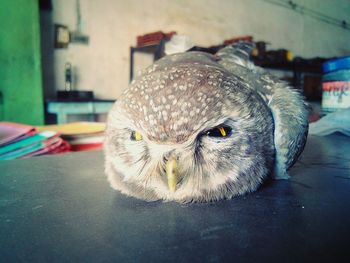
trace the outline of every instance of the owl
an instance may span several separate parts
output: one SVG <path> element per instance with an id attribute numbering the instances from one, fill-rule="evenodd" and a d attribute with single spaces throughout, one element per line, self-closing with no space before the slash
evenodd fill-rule
<path id="1" fill-rule="evenodd" d="M 304 147 L 308 131 L 307 108 L 302 96 L 295 90 L 250 62 L 249 57 L 252 45 L 241 43 L 224 48 L 214 55 L 202 52 L 187 52 L 166 56 L 144 70 L 133 81 L 109 112 L 104 145 L 105 169 L 109 181 L 112 187 L 127 195 L 149 201 L 160 200 L 182 202 L 204 202 L 230 198 L 255 191 L 267 177 L 288 178 L 287 170 L 294 164 Z"/>

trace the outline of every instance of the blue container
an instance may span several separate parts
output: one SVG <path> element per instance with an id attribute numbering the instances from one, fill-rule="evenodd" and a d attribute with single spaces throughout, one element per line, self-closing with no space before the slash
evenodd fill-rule
<path id="1" fill-rule="evenodd" d="M 324 74 L 326 74 L 334 71 L 343 70 L 349 70 L 350 68 L 350 56 L 345 57 L 328 61 L 323 64 L 323 70 Z"/>
<path id="2" fill-rule="evenodd" d="M 322 110 L 325 112 L 330 112 L 341 109 L 345 108 L 350 107 L 350 56 L 337 59 L 331 60 L 323 64 L 323 68 L 324 74 L 322 80 L 322 87 L 323 91 L 322 96 Z"/>

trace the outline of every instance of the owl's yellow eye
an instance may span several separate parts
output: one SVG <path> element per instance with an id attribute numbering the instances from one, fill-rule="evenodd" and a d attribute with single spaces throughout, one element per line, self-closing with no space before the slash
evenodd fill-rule
<path id="1" fill-rule="evenodd" d="M 224 127 L 220 127 L 218 128 L 222 136 L 225 137 L 227 136 L 227 133 Z"/>
<path id="2" fill-rule="evenodd" d="M 131 135 L 130 139 L 136 141 L 140 141 L 142 140 L 142 136 L 139 132 L 135 131 L 134 130 L 131 134 Z"/>
<path id="3" fill-rule="evenodd" d="M 206 135 L 212 137 L 220 137 L 222 138 L 227 137 L 231 135 L 232 129 L 230 127 L 226 126 L 221 126 L 217 127 L 207 131 Z"/>

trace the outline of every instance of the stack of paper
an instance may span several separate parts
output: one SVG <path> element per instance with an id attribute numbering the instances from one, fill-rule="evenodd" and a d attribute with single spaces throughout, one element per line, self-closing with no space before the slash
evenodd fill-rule
<path id="1" fill-rule="evenodd" d="M 93 122 L 76 122 L 72 123 L 56 125 L 50 125 L 38 127 L 39 131 L 52 131 L 59 132 L 64 139 L 70 143 L 72 152 L 73 151 L 94 150 L 98 150 L 102 148 L 104 137 L 105 123 Z"/>
<path id="2" fill-rule="evenodd" d="M 34 127 L 27 125 L 20 124 L 16 123 L 4 122 L 0 122 L 0 160 L 7 160 L 26 157 L 41 155 L 46 154 L 59 153 L 66 152 L 70 150 L 70 145 L 60 137 L 58 132 L 51 131 L 47 132 L 40 132 Z"/>

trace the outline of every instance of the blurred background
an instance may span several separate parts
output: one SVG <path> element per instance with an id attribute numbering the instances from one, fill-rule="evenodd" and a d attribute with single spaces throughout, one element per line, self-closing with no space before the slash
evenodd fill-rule
<path id="1" fill-rule="evenodd" d="M 71 90 L 93 91 L 94 98 L 116 100 L 129 83 L 130 71 L 130 47 L 136 46 L 137 37 L 153 32 L 161 31 L 166 33 L 174 31 L 178 34 L 188 36 L 196 46 L 207 47 L 219 45 L 225 40 L 243 36 L 252 36 L 254 41 L 264 41 L 269 43 L 266 48 L 272 50 L 285 49 L 291 51 L 293 55 L 307 59 L 318 57 L 329 58 L 350 55 L 350 31 L 347 19 L 350 13 L 350 4 L 348 0 L 296 0 L 292 1 L 272 0 L 189 0 L 166 1 L 148 0 L 143 1 L 133 0 L 124 1 L 120 0 L 7 0 L 1 2 L 0 17 L 2 24 L 0 47 L 1 85 L 1 119 L 27 122 L 33 124 L 44 124 L 44 101 L 57 98 L 57 91 L 65 90 L 67 83 L 66 65 L 71 66 Z M 70 34 L 74 33 L 77 39 L 70 39 L 71 43 L 60 48 L 55 43 L 55 33 L 57 25 L 65 26 Z M 135 54 L 135 71 L 153 62 L 149 55 L 141 52 Z M 16 90 L 15 95 L 7 95 L 6 89 Z M 9 104 L 14 100 L 19 103 L 13 109 Z M 21 111 L 27 102 L 30 111 Z M 8 110 L 9 106 L 13 114 Z"/>

